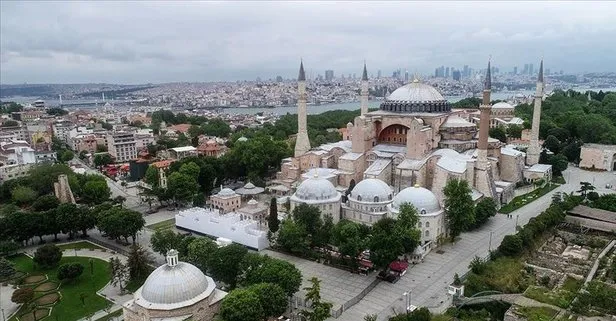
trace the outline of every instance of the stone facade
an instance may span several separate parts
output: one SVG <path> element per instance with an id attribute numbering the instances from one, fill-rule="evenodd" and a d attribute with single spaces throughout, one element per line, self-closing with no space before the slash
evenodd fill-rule
<path id="1" fill-rule="evenodd" d="M 593 169 L 607 171 L 616 171 L 616 145 L 587 144 L 585 144 L 581 149 L 579 167 L 587 169 Z"/>
<path id="2" fill-rule="evenodd" d="M 124 305 L 123 316 L 125 321 L 145 321 L 156 320 L 164 318 L 181 317 L 191 318 L 193 320 L 212 321 L 218 313 L 220 306 L 220 301 L 211 304 L 208 299 L 206 299 L 192 305 L 172 310 L 153 310 L 147 309 L 133 302 L 130 302 Z"/>

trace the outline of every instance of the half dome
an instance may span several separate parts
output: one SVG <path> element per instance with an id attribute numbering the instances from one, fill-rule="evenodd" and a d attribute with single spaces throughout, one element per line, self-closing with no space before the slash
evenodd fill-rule
<path id="1" fill-rule="evenodd" d="M 424 211 L 427 213 L 433 213 L 439 211 L 441 208 L 436 195 L 426 188 L 420 187 L 418 185 L 406 188 L 399 192 L 394 198 L 392 205 L 392 209 L 399 210 L 403 203 L 408 203 L 414 206 L 420 214 Z"/>
<path id="2" fill-rule="evenodd" d="M 386 183 L 381 180 L 377 179 L 369 178 L 361 181 L 355 186 L 348 197 L 356 201 L 363 202 L 379 203 L 380 202 L 388 202 L 392 200 L 392 189 Z"/>
<path id="3" fill-rule="evenodd" d="M 498 102 L 491 107 L 494 109 L 512 109 L 515 107 L 510 104 L 506 102 Z"/>

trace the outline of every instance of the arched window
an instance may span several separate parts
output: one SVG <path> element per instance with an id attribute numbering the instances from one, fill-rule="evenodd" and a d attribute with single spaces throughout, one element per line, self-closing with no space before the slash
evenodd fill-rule
<path id="1" fill-rule="evenodd" d="M 429 228 L 430 226 L 429 222 L 426 222 L 425 225 L 426 228 Z"/>
<path id="2" fill-rule="evenodd" d="M 422 227 L 422 223 L 420 222 L 418 222 L 418 227 L 421 228 Z"/>
<path id="3" fill-rule="evenodd" d="M 379 197 L 377 196 L 374 197 L 374 202 L 379 202 Z"/>
<path id="4" fill-rule="evenodd" d="M 425 237 L 429 237 L 429 230 L 426 230 L 425 233 Z"/>
<path id="5" fill-rule="evenodd" d="M 357 195 L 357 199 L 358 201 L 362 201 L 361 195 Z"/>

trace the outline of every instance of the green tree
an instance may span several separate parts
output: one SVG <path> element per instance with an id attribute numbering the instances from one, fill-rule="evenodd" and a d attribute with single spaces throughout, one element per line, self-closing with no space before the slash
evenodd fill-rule
<path id="1" fill-rule="evenodd" d="M 577 192 L 581 194 L 584 199 L 587 197 L 588 192 L 594 191 L 595 189 L 595 188 L 591 183 L 587 182 L 580 182 L 581 187 L 580 188 Z"/>
<path id="2" fill-rule="evenodd" d="M 165 256 L 168 251 L 172 249 L 179 249 L 183 236 L 182 234 L 176 233 L 170 229 L 158 229 L 151 237 L 150 242 L 153 250 L 163 256 Z"/>
<path id="3" fill-rule="evenodd" d="M 385 217 L 373 224 L 369 245 L 370 253 L 370 259 L 375 265 L 377 267 L 381 269 L 386 269 L 389 264 L 398 258 L 398 256 L 405 253 L 405 248 L 396 232 L 396 219 Z"/>
<path id="4" fill-rule="evenodd" d="M 306 301 L 311 301 L 311 310 L 302 310 L 300 313 L 304 316 L 310 321 L 324 321 L 331 317 L 331 309 L 333 304 L 329 302 L 322 302 L 320 294 L 320 285 L 321 281 L 315 277 L 314 277 L 309 280 L 312 286 L 303 289 L 307 291 L 306 294 Z"/>
<path id="5" fill-rule="evenodd" d="M 495 216 L 497 212 L 497 205 L 493 198 L 486 197 L 481 200 L 475 207 L 475 227 L 478 227 L 486 223 L 489 219 L 491 217 Z"/>
<path id="6" fill-rule="evenodd" d="M 277 201 L 275 197 L 272 197 L 270 201 L 270 207 L 268 219 L 268 225 L 269 229 L 272 233 L 276 233 L 277 232 L 279 228 L 280 222 L 278 218 Z"/>
<path id="7" fill-rule="evenodd" d="M 301 284 L 301 272 L 292 264 L 288 262 L 266 256 L 262 256 L 258 254 L 250 253 L 245 255 L 240 267 L 241 272 L 239 278 L 239 284 L 243 286 L 247 286 L 260 283 L 269 283 L 276 284 L 284 290 L 287 296 L 291 296 L 298 291 Z"/>
<path id="8" fill-rule="evenodd" d="M 521 134 L 523 129 L 523 126 L 517 125 L 509 125 L 507 128 L 506 132 L 508 137 L 513 138 L 517 138 L 517 139 L 521 138 Z"/>
<path id="9" fill-rule="evenodd" d="M 76 228 L 82 232 L 82 237 L 87 237 L 87 231 L 95 227 L 96 225 L 96 215 L 93 211 L 88 208 L 83 207 L 79 209 L 77 219 L 77 224 Z"/>
<path id="10" fill-rule="evenodd" d="M 69 235 L 69 238 L 72 239 L 74 235 L 79 229 L 79 211 L 76 205 L 71 203 L 64 203 L 60 204 L 56 210 L 56 220 L 58 225 L 61 229 L 61 232 Z"/>
<path id="11" fill-rule="evenodd" d="M 224 321 L 260 321 L 264 319 L 265 315 L 261 303 L 257 294 L 247 289 L 237 289 L 232 291 L 223 299 L 220 310 L 220 315 Z"/>
<path id="12" fill-rule="evenodd" d="M 505 236 L 501 244 L 498 249 L 500 253 L 506 256 L 515 256 L 522 252 L 523 248 L 523 242 L 521 238 L 516 234 L 514 235 L 509 235 Z"/>
<path id="13" fill-rule="evenodd" d="M 57 274 L 57 278 L 62 281 L 67 280 L 73 280 L 80 276 L 83 273 L 84 267 L 82 264 L 78 263 L 66 263 L 61 265 L 58 269 Z"/>
<path id="14" fill-rule="evenodd" d="M 28 287 L 24 287 L 16 290 L 12 293 L 11 297 L 11 301 L 18 304 L 24 304 L 29 302 L 33 299 L 34 295 L 34 292 L 32 288 Z"/>
<path id="15" fill-rule="evenodd" d="M 311 236 L 315 236 L 318 232 L 323 226 L 323 221 L 321 217 L 321 211 L 317 207 L 302 203 L 298 205 L 293 209 L 292 214 L 293 220 L 300 226 L 304 228 L 307 233 Z"/>
<path id="16" fill-rule="evenodd" d="M 194 265 L 199 268 L 202 272 L 207 273 L 208 269 L 208 261 L 211 254 L 218 250 L 218 246 L 210 238 L 200 237 L 195 239 L 188 245 L 187 252 L 187 260 Z"/>
<path id="17" fill-rule="evenodd" d="M 419 217 L 417 211 L 414 206 L 407 203 L 405 203 L 400 206 L 399 214 L 395 222 L 395 232 L 403 246 L 405 253 L 412 253 L 420 243 L 421 237 L 421 232 L 416 228 L 419 221 Z"/>
<path id="18" fill-rule="evenodd" d="M 2 257 L 0 257 L 0 280 L 4 280 L 10 277 L 15 273 L 15 269 L 13 264 L 9 261 Z"/>
<path id="19" fill-rule="evenodd" d="M 557 154 L 560 152 L 561 148 L 561 143 L 557 137 L 552 135 L 548 135 L 543 144 L 543 147 L 546 148 L 552 152 L 552 153 Z"/>
<path id="20" fill-rule="evenodd" d="M 59 155 L 58 156 L 58 160 L 61 162 L 66 163 L 73 159 L 74 157 L 74 152 L 73 152 L 69 150 L 65 150 Z"/>
<path id="21" fill-rule="evenodd" d="M 307 253 L 310 245 L 310 241 L 308 235 L 304 226 L 297 223 L 291 218 L 287 218 L 283 220 L 276 239 L 276 244 L 286 251 L 293 253 L 299 254 L 303 254 Z"/>
<path id="22" fill-rule="evenodd" d="M 60 261 L 62 257 L 62 251 L 56 246 L 52 244 L 48 244 L 38 248 L 35 253 L 33 260 L 37 264 L 45 269 L 55 267 Z"/>
<path id="23" fill-rule="evenodd" d="M 338 248 L 343 257 L 347 256 L 352 259 L 354 264 L 356 264 L 357 255 L 366 248 L 367 244 L 366 236 L 362 234 L 361 228 L 359 224 L 345 219 L 343 219 L 335 225 L 332 231 L 332 241 Z"/>
<path id="24" fill-rule="evenodd" d="M 32 207 L 34 211 L 42 212 L 47 211 L 55 208 L 59 206 L 59 200 L 53 195 L 44 195 L 39 197 L 32 203 Z"/>
<path id="25" fill-rule="evenodd" d="M 500 126 L 492 128 L 489 129 L 489 136 L 493 138 L 497 139 L 502 142 L 505 143 L 507 142 L 507 136 L 506 132 L 504 128 Z"/>
<path id="26" fill-rule="evenodd" d="M 129 276 L 131 280 L 143 280 L 150 274 L 151 270 L 150 266 L 153 262 L 149 252 L 138 244 L 133 244 L 130 248 L 127 265 L 129 272 Z"/>
<path id="27" fill-rule="evenodd" d="M 175 205 L 185 204 L 191 201 L 195 195 L 199 190 L 199 186 L 194 177 L 179 172 L 175 172 L 168 176 L 168 185 L 167 189 L 174 201 Z"/>
<path id="28" fill-rule="evenodd" d="M 119 286 L 121 291 L 123 292 L 124 286 L 129 279 L 129 269 L 127 265 L 123 263 L 120 259 L 116 257 L 116 258 L 112 257 L 109 262 L 111 273 L 111 282 L 113 286 Z"/>
<path id="29" fill-rule="evenodd" d="M 110 189 L 105 180 L 92 180 L 87 182 L 83 188 L 82 199 L 86 204 L 93 205 L 100 204 L 110 199 L 111 193 Z"/>
<path id="30" fill-rule="evenodd" d="M 449 227 L 449 231 L 452 242 L 463 231 L 465 231 L 472 227 L 475 222 L 475 212 L 474 203 L 471 196 L 471 190 L 466 180 L 453 179 L 448 181 L 443 190 L 445 197 L 444 203 Z"/>
<path id="31" fill-rule="evenodd" d="M 245 255 L 248 253 L 247 249 L 241 245 L 237 244 L 232 244 L 219 248 L 209 256 L 207 264 L 209 273 L 211 273 L 212 277 L 230 286 L 230 288 L 235 288 L 237 283 L 238 274 L 240 273 L 240 264 Z"/>
<path id="32" fill-rule="evenodd" d="M 93 160 L 94 164 L 96 167 L 100 167 L 113 163 L 113 160 L 110 154 L 106 153 L 104 154 L 97 154 L 95 155 Z"/>
<path id="33" fill-rule="evenodd" d="M 193 162 L 190 162 L 183 164 L 180 168 L 179 172 L 193 178 L 193 179 L 197 180 L 199 176 L 200 170 L 199 166 L 195 163 Z"/>
<path id="34" fill-rule="evenodd" d="M 251 291 L 257 295 L 265 317 L 271 317 L 276 318 L 284 313 L 287 308 L 288 302 L 286 294 L 280 286 L 270 283 L 259 283 L 248 287 L 245 289 Z"/>
<path id="35" fill-rule="evenodd" d="M 422 307 L 420 308 L 415 310 L 411 312 L 404 314 L 400 314 L 393 317 L 388 320 L 390 321 L 429 321 L 433 318 L 432 317 L 431 313 L 428 308 Z"/>
<path id="36" fill-rule="evenodd" d="M 159 169 L 152 165 L 150 165 L 146 171 L 144 179 L 144 181 L 154 187 L 159 186 Z"/>
<path id="37" fill-rule="evenodd" d="M 19 186 L 15 188 L 11 191 L 13 202 L 18 205 L 23 206 L 31 204 L 37 199 L 38 193 L 29 187 L 23 186 Z"/>

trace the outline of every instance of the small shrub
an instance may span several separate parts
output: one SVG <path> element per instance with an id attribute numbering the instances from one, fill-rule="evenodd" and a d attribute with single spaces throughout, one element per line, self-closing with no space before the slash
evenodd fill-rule
<path id="1" fill-rule="evenodd" d="M 549 276 L 547 274 L 539 279 L 539 284 L 543 286 L 548 287 L 550 283 L 551 280 Z"/>

